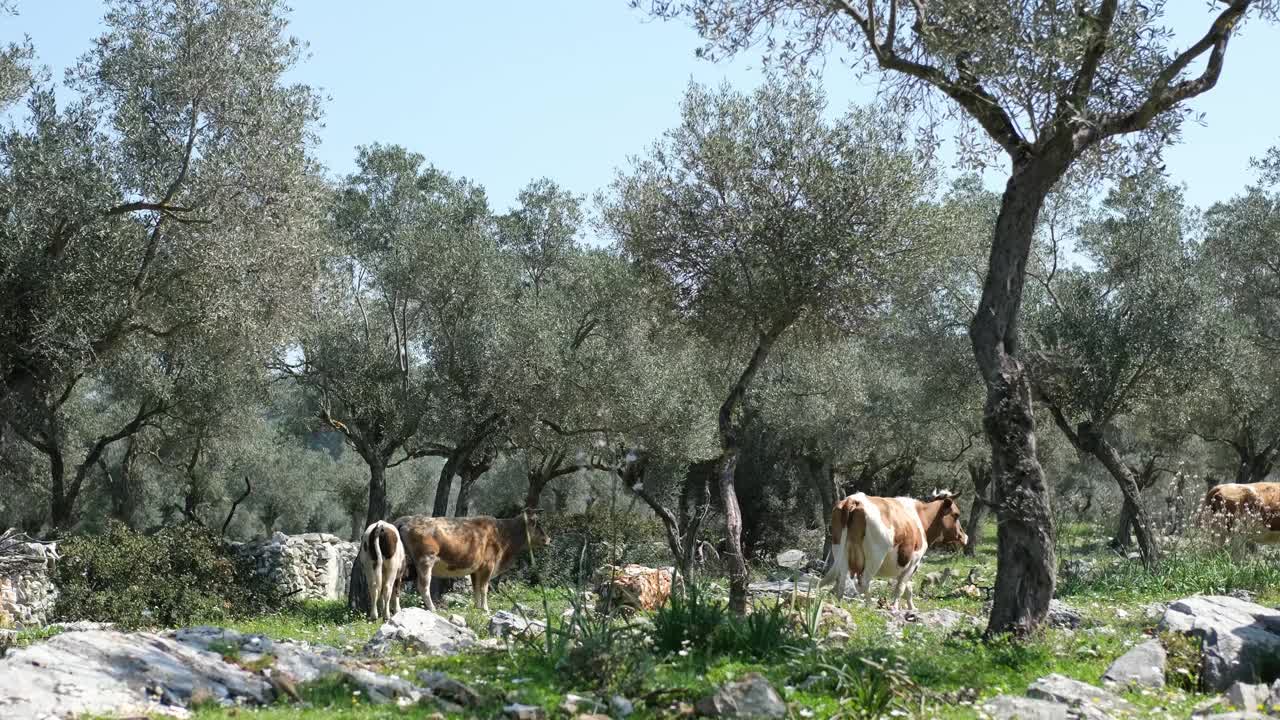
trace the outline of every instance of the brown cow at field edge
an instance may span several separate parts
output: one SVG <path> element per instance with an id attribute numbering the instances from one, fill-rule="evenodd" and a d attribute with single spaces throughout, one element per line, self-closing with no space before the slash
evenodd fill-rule
<path id="1" fill-rule="evenodd" d="M 447 578 L 471 577 L 475 606 L 488 613 L 487 594 L 489 581 L 509 569 L 519 557 L 528 552 L 531 542 L 534 549 L 544 547 L 549 539 L 532 515 L 523 514 L 517 517 L 500 519 L 488 516 L 453 518 L 421 516 L 406 516 L 394 521 L 404 545 L 409 564 L 416 570 L 416 585 L 426 607 L 431 610 L 435 609 L 429 590 L 432 575 Z"/>
<path id="2" fill-rule="evenodd" d="M 1225 534 L 1236 530 L 1242 520 L 1249 524 L 1251 531 L 1249 539 L 1263 544 L 1280 543 L 1280 482 L 1259 482 L 1246 484 L 1226 483 L 1210 488 L 1203 501 L 1201 510 L 1213 531 Z"/>

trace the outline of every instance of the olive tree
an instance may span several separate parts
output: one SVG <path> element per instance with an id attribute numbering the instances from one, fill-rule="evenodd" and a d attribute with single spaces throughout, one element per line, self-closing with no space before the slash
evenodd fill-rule
<path id="1" fill-rule="evenodd" d="M 694 328 L 736 363 L 718 411 L 719 485 L 726 518 L 732 608 L 745 612 L 747 569 L 741 546 L 741 515 L 734 483 L 741 443 L 743 399 L 777 343 L 790 330 L 848 330 L 858 327 L 883 298 L 891 273 L 904 270 L 922 251 L 919 197 L 930 180 L 897 126 L 880 121 L 872 110 L 853 110 L 830 122 L 824 118 L 825 100 L 817 88 L 797 78 L 772 77 L 753 93 L 690 87 L 681 108 L 682 121 L 616 180 L 605 218 L 626 253 L 644 269 L 671 284 L 673 302 Z"/>
<path id="2" fill-rule="evenodd" d="M 1080 229 L 1079 249 L 1094 267 L 1087 269 L 1058 267 L 1043 277 L 1045 300 L 1032 312 L 1031 353 L 1036 395 L 1045 403 L 1062 433 L 1080 451 L 1097 459 L 1117 483 L 1124 498 L 1124 515 L 1132 520 L 1144 565 L 1154 566 L 1159 557 L 1152 525 L 1140 502 L 1140 478 L 1149 477 L 1124 459 L 1117 447 L 1118 420 L 1154 403 L 1165 403 L 1188 391 L 1195 382 L 1196 370 L 1204 364 L 1209 347 L 1204 325 L 1205 293 L 1194 263 L 1191 229 L 1192 216 L 1184 206 L 1180 190 L 1152 174 L 1143 174 L 1122 181 Z"/>
<path id="3" fill-rule="evenodd" d="M 987 391 L 984 427 L 992 448 L 992 466 L 1000 519 L 997 581 L 988 632 L 1028 632 L 1043 622 L 1055 584 L 1054 530 L 1047 483 L 1037 457 L 1030 382 L 1019 353 L 1018 319 L 1034 232 L 1045 197 L 1080 159 L 1097 160 L 1128 146 L 1154 152 L 1175 137 L 1189 100 L 1212 90 L 1221 74 L 1230 39 L 1248 17 L 1275 18 L 1276 4 L 1267 0 L 1232 0 L 1215 4 L 1201 32 L 1183 49 L 1172 48 L 1174 34 L 1164 26 L 1164 5 L 1131 0 L 1010 4 L 949 0 L 932 1 L 875 0 L 865 3 L 817 0 L 631 0 L 661 17 L 688 17 L 706 42 L 700 53 L 710 57 L 741 52 L 765 37 L 772 56 L 798 62 L 836 50 L 861 74 L 880 74 L 883 90 L 904 111 L 941 109 L 961 119 L 961 159 L 984 163 L 994 148 L 1007 157 L 1009 173 L 992 237 L 982 295 L 970 328 L 973 351 Z M 1123 165 L 1108 159 L 1091 165 L 1099 170 Z"/>
<path id="4" fill-rule="evenodd" d="M 108 4 L 105 32 L 68 75 L 71 102 L 59 109 L 53 86 L 41 85 L 28 95 L 26 124 L 0 134 L 0 284 L 0 302 L 13 310 L 0 330 L 0 407 L 13 431 L 50 459 L 51 519 L 55 527 L 72 524 L 78 493 L 104 451 L 143 428 L 168 407 L 167 390 L 140 402 L 119 424 L 88 440 L 85 453 L 68 453 L 65 405 L 82 382 L 105 382 L 104 375 L 127 376 L 130 367 L 146 367 L 150 381 L 178 377 L 167 359 L 185 353 L 182 367 L 218 370 L 189 356 L 205 344 L 264 356 L 285 334 L 299 288 L 309 283 L 315 223 L 316 172 L 308 151 L 319 110 L 315 93 L 283 79 L 298 57 L 298 45 L 286 35 L 282 3 L 253 0 L 223 0 L 207 3 L 120 0 Z"/>
<path id="5" fill-rule="evenodd" d="M 1258 482 L 1269 476 L 1280 456 L 1280 371 L 1273 358 L 1280 345 L 1280 198 L 1272 188 L 1260 184 L 1229 200 L 1211 207 L 1206 214 L 1207 231 L 1201 258 L 1213 288 L 1221 294 L 1214 308 L 1215 326 L 1225 346 L 1206 363 L 1206 378 L 1188 407 L 1187 423 L 1195 434 L 1226 449 L 1231 457 L 1236 482 Z"/>
<path id="6" fill-rule="evenodd" d="M 332 201 L 331 226 L 336 249 L 324 278 L 314 294 L 311 320 L 301 328 L 298 348 L 290 348 L 273 362 L 277 370 L 314 394 L 317 418 L 328 428 L 339 433 L 369 466 L 366 524 L 388 517 L 386 469 L 437 450 L 410 445 L 434 407 L 439 380 L 431 362 L 440 349 L 434 344 L 452 316 L 439 316 L 439 283 L 452 281 L 440 270 L 452 268 L 449 255 L 492 240 L 486 199 L 481 188 L 424 164 L 423 157 L 399 147 L 376 145 L 359 149 L 356 172 L 349 176 Z M 449 306 L 466 309 L 464 302 Z"/>

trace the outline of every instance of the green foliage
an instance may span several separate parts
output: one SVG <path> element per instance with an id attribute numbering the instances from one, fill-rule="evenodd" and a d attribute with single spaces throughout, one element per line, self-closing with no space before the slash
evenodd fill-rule
<path id="1" fill-rule="evenodd" d="M 576 586 L 589 580 L 596 569 L 606 564 L 631 563 L 666 565 L 670 563 L 670 553 L 664 541 L 661 525 L 652 516 L 633 512 L 605 513 L 598 502 L 592 511 L 584 513 L 547 513 L 539 521 L 552 540 L 539 554 L 536 576 L 531 572 L 525 577 L 543 584 Z"/>
<path id="2" fill-rule="evenodd" d="M 1202 641 L 1194 635 L 1168 631 L 1160 633 L 1159 638 L 1166 652 L 1167 660 L 1165 675 L 1166 682 L 1172 687 L 1176 687 L 1188 692 L 1201 691 Z"/>
<path id="3" fill-rule="evenodd" d="M 151 536 L 134 533 L 120 523 L 111 523 L 104 534 L 72 536 L 61 545 L 62 558 L 57 565 L 60 594 L 54 614 L 59 618 L 116 623 L 124 627 L 175 627 L 198 620 L 214 622 L 264 609 L 270 600 L 262 583 L 253 576 L 251 562 L 236 556 L 214 533 L 195 525 L 171 526 Z"/>
<path id="4" fill-rule="evenodd" d="M 727 604 L 716 599 L 705 585 L 693 584 L 683 593 L 673 591 L 668 602 L 656 611 L 653 617 L 654 650 L 670 655 L 682 652 L 704 652 L 714 647 L 713 640 L 727 619 Z"/>
<path id="5" fill-rule="evenodd" d="M 1091 573 L 1067 576 L 1058 586 L 1061 597 L 1084 596 L 1119 598 L 1170 598 L 1198 594 L 1220 594 L 1237 589 L 1260 593 L 1271 592 L 1280 585 L 1280 569 L 1273 559 L 1256 554 L 1237 558 L 1224 550 L 1172 551 L 1155 569 L 1147 570 L 1140 564 L 1129 561 L 1112 562 Z"/>

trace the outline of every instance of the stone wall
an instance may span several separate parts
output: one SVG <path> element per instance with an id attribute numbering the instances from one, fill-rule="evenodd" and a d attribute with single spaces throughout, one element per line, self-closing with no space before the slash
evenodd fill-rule
<path id="1" fill-rule="evenodd" d="M 0 537 L 0 628 L 11 627 L 30 627 L 46 624 L 50 618 L 58 593 L 53 581 L 54 564 L 57 557 L 56 544 L 31 541 L 10 531 Z"/>
<path id="2" fill-rule="evenodd" d="M 252 557 L 255 563 L 256 572 L 269 578 L 277 593 L 292 600 L 311 599 L 342 600 L 346 599 L 352 565 L 358 550 L 358 545 L 325 533 L 310 533 L 290 536 L 276 531 L 269 539 L 235 545 L 237 550 Z"/>

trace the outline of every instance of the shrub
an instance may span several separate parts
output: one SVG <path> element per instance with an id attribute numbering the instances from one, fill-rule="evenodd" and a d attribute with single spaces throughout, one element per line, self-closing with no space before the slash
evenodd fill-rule
<path id="1" fill-rule="evenodd" d="M 695 584 L 690 586 L 687 593 L 672 592 L 668 603 L 658 609 L 653 618 L 654 630 L 653 634 L 655 650 L 669 655 L 693 648 L 711 648 L 713 636 L 720 631 L 727 613 L 727 605 L 715 599 L 706 588 Z"/>
<path id="2" fill-rule="evenodd" d="M 550 585 L 578 585 L 588 580 L 597 567 L 617 562 L 664 566 L 672 563 L 661 525 L 655 518 L 632 512 L 610 512 L 606 510 L 588 513 L 558 514 L 548 513 L 539 520 L 551 539 L 547 547 L 538 553 L 537 572 L 530 568 L 525 572 L 523 580 Z"/>
<path id="3" fill-rule="evenodd" d="M 126 628 L 181 625 L 196 620 L 214 621 L 259 610 L 266 604 L 268 594 L 262 581 L 254 577 L 251 561 L 239 558 L 213 533 L 195 524 L 168 527 L 153 535 L 136 534 L 121 523 L 112 522 L 103 535 L 83 535 L 70 538 L 61 544 L 62 557 L 57 566 L 60 594 L 54 613 L 61 619 L 113 622 Z"/>

